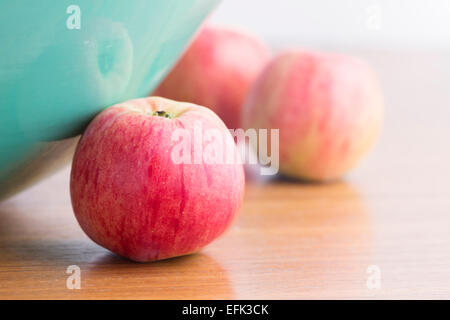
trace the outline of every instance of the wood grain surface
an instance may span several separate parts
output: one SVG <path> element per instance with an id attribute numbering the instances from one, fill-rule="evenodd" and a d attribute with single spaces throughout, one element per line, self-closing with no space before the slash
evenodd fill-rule
<path id="1" fill-rule="evenodd" d="M 149 264 L 132 263 L 117 256 L 92 243 L 82 232 L 73 216 L 68 190 L 69 169 L 65 170 L 11 199 L 0 203 L 0 299 L 120 299 L 239 299 L 356 298 L 366 299 L 389 298 L 450 298 L 450 125 L 450 54 L 418 53 L 379 53 L 360 53 L 372 62 L 379 73 L 386 97 L 386 122 L 377 147 L 363 163 L 343 180 L 328 184 L 305 184 L 277 178 L 267 181 L 249 178 L 244 206 L 236 225 L 224 236 L 197 254 Z M 70 264 L 81 267 L 81 290 L 70 290 L 66 288 L 67 268 Z M 372 275 L 370 265 L 379 270 L 381 289 L 370 289 L 366 282 Z"/>

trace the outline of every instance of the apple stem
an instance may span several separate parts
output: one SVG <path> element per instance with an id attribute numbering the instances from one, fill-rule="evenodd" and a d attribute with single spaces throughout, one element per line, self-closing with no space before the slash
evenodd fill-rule
<path id="1" fill-rule="evenodd" d="M 169 114 L 166 111 L 160 110 L 153 112 L 154 113 L 151 115 L 156 116 L 167 118 L 171 118 Z"/>

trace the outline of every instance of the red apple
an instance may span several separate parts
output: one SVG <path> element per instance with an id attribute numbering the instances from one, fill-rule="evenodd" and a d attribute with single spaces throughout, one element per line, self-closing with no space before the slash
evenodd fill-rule
<path id="1" fill-rule="evenodd" d="M 332 180 L 340 177 L 357 164 L 360 159 L 372 147 L 381 127 L 383 115 L 383 101 L 379 84 L 371 67 L 361 59 L 344 55 L 296 50 L 283 52 L 273 59 L 255 82 L 250 92 L 243 109 L 243 123 L 245 128 L 268 129 L 279 129 L 279 166 L 282 174 L 296 178 L 319 181 Z"/>
<path id="2" fill-rule="evenodd" d="M 235 148 L 233 138 L 221 120 L 210 109 L 187 103 L 181 103 L 161 98 L 151 97 L 129 101 L 113 106 L 100 113 L 89 125 L 78 144 L 72 165 L 70 189 L 73 208 L 78 222 L 87 235 L 98 244 L 124 257 L 141 262 L 163 259 L 188 254 L 197 251 L 221 235 L 231 224 L 242 205 L 245 181 L 242 163 L 201 162 L 193 163 L 174 161 L 174 148 L 180 144 L 174 138 L 180 130 L 193 136 L 212 130 L 221 133 L 228 144 Z M 186 157 L 195 156 L 193 146 L 198 137 L 189 141 Z M 205 149 L 209 142 L 200 139 L 200 147 Z M 208 144 L 219 143 L 212 140 Z M 194 132 L 200 127 L 202 131 Z"/>
<path id="3" fill-rule="evenodd" d="M 160 96 L 180 101 L 186 101 L 209 107 L 218 114 L 229 128 L 241 128 L 240 120 L 242 105 L 252 83 L 270 59 L 269 49 L 257 38 L 241 31 L 215 27 L 205 26 L 200 32 L 185 54 L 174 68 L 154 92 L 153 95 Z"/>

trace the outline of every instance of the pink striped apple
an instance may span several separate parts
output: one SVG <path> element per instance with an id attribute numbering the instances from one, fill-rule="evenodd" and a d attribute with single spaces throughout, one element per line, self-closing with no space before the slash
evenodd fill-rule
<path id="1" fill-rule="evenodd" d="M 243 109 L 243 123 L 245 128 L 266 128 L 279 129 L 279 160 L 280 172 L 284 175 L 307 180 L 324 181 L 339 178 L 356 165 L 372 146 L 380 130 L 383 116 L 383 102 L 380 87 L 373 70 L 365 61 L 351 56 L 298 50 L 281 52 L 265 69 L 253 85 Z"/>
<path id="2" fill-rule="evenodd" d="M 228 146 L 236 148 L 232 136 L 220 119 L 210 109 L 187 103 L 181 103 L 161 98 L 152 97 L 134 100 L 113 106 L 100 113 L 88 126 L 77 147 L 72 166 L 70 188 L 73 208 L 80 226 L 91 239 L 100 245 L 120 255 L 139 262 L 151 261 L 189 254 L 197 251 L 221 235 L 232 223 L 242 204 L 245 181 L 242 163 L 207 162 L 203 161 L 197 163 L 189 160 L 194 155 L 194 143 L 199 142 L 196 138 L 186 140 L 187 145 L 181 146 L 177 139 L 179 131 L 195 136 L 209 131 L 221 133 Z M 222 142 L 205 139 L 200 140 L 200 150 Z M 174 149 L 188 152 L 180 158 L 188 160 L 183 162 L 174 158 Z M 200 134 L 193 132 L 200 128 Z"/>
<path id="3" fill-rule="evenodd" d="M 210 26 L 206 26 L 202 29 L 185 54 L 174 68 L 154 92 L 153 95 L 160 96 L 180 101 L 186 101 L 209 107 L 218 114 L 229 128 L 241 128 L 240 117 L 243 102 L 252 83 L 270 59 L 269 49 L 256 37 L 241 31 Z"/>

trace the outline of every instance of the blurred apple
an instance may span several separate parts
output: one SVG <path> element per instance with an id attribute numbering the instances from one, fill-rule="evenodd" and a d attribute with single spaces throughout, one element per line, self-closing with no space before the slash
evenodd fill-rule
<path id="1" fill-rule="evenodd" d="M 229 128 L 240 128 L 241 108 L 251 84 L 270 59 L 269 49 L 257 38 L 241 31 L 210 26 L 206 26 L 201 31 L 179 62 L 154 92 L 153 95 L 160 96 L 180 101 L 185 101 L 209 107 L 218 114 Z"/>
<path id="2" fill-rule="evenodd" d="M 372 147 L 381 127 L 383 115 L 383 105 L 382 94 L 375 73 L 367 63 L 358 58 L 344 55 L 296 50 L 281 52 L 263 71 L 252 87 L 243 109 L 243 124 L 245 128 L 272 129 L 279 129 L 280 172 L 287 176 L 308 180 L 323 181 L 339 178 L 356 165 L 361 158 Z"/>
<path id="3" fill-rule="evenodd" d="M 231 224 L 242 205 L 245 181 L 242 163 L 235 163 L 178 161 L 174 157 L 174 150 L 179 144 L 175 138 L 180 131 L 192 137 L 212 130 L 221 133 L 228 145 L 236 148 L 233 138 L 221 120 L 210 109 L 187 103 L 181 103 L 161 98 L 145 98 L 126 102 L 106 109 L 91 122 L 79 142 L 72 165 L 70 190 L 73 208 L 79 224 L 89 237 L 98 244 L 118 254 L 133 260 L 143 262 L 168 258 L 196 252 L 222 234 Z M 197 139 L 185 139 L 190 143 L 184 146 L 182 159 L 187 159 L 196 151 L 193 145 Z M 207 145 L 216 144 L 220 141 L 211 140 Z"/>

